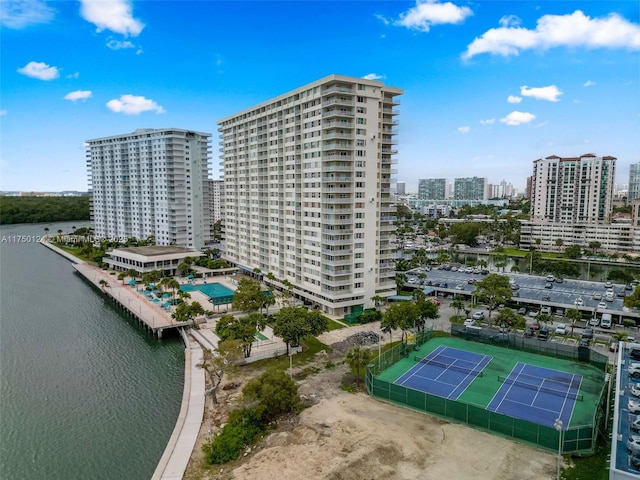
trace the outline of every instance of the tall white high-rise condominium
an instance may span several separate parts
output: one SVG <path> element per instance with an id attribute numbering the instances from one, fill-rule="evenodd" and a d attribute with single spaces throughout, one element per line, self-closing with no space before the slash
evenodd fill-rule
<path id="1" fill-rule="evenodd" d="M 382 82 L 336 75 L 331 75 L 230 116 L 219 121 L 225 194 L 224 217 L 226 248 L 225 258 L 249 272 L 258 270 L 276 284 L 286 280 L 293 284 L 295 296 L 318 306 L 326 313 L 340 315 L 373 305 L 372 297 L 389 295 L 395 293 L 394 242 L 394 211 L 391 192 L 397 129 L 397 97 L 403 90 L 386 86 Z"/>
<path id="2" fill-rule="evenodd" d="M 100 238 L 139 239 L 154 237 L 157 245 L 174 245 L 184 247 L 201 248 L 210 242 L 211 218 L 208 202 L 207 182 L 209 166 L 211 134 L 173 128 L 169 129 L 138 129 L 132 133 L 94 139 L 86 141 L 89 183 L 92 194 L 92 215 L 96 236 Z"/>
<path id="3" fill-rule="evenodd" d="M 534 167 L 532 181 L 532 222 L 579 223 L 592 224 L 609 223 L 611 214 L 611 205 L 614 187 L 616 158 L 611 156 L 599 157 L 593 154 L 586 154 L 579 157 L 562 158 L 555 155 L 533 161 Z"/>

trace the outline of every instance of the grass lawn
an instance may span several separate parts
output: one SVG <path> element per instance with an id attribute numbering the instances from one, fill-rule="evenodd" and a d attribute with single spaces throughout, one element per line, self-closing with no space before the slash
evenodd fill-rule
<path id="1" fill-rule="evenodd" d="M 327 318 L 328 322 L 328 331 L 331 331 L 340 329 L 345 328 L 345 326 L 331 319 Z"/>
<path id="2" fill-rule="evenodd" d="M 66 252 L 74 256 L 91 264 L 95 264 L 95 263 L 92 258 L 84 256 L 80 254 L 80 250 L 77 248 L 64 246 L 56 245 L 57 247 Z"/>
<path id="3" fill-rule="evenodd" d="M 490 255 L 498 255 L 502 254 L 506 255 L 510 257 L 515 257 L 524 258 L 529 252 L 525 250 L 522 250 L 510 248 L 504 248 L 502 252 L 498 252 L 494 251 L 490 252 Z M 563 253 L 545 252 L 536 252 L 540 254 L 542 259 L 560 259 L 571 260 L 566 258 Z"/>
<path id="4" fill-rule="evenodd" d="M 301 340 L 302 352 L 291 356 L 293 367 L 299 367 L 314 359 L 315 354 L 323 350 L 330 352 L 331 348 L 324 344 L 314 337 L 309 337 Z M 290 365 L 290 359 L 286 354 L 281 356 L 260 360 L 246 365 L 240 368 L 247 369 L 264 371 L 271 368 L 282 370 L 288 369 Z"/>

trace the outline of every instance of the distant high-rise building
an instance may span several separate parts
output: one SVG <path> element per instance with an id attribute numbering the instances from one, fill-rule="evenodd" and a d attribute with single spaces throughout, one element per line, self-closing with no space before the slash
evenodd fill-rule
<path id="1" fill-rule="evenodd" d="M 406 187 L 405 182 L 399 181 L 398 181 L 396 185 L 396 194 L 399 195 L 406 195 Z"/>
<path id="2" fill-rule="evenodd" d="M 90 188 L 92 192 L 92 218 L 94 222 L 95 233 L 98 238 L 139 239 L 154 237 L 157 245 L 174 245 L 182 247 L 201 248 L 210 241 L 210 225 L 207 181 L 209 165 L 211 134 L 171 128 L 167 129 L 138 129 L 132 133 L 87 140 L 87 162 Z"/>
<path id="3" fill-rule="evenodd" d="M 586 154 L 579 157 L 562 158 L 555 155 L 534 161 L 534 168 L 532 186 L 532 221 L 537 222 L 582 223 L 590 224 L 599 223 L 609 223 L 614 184 L 616 158 L 609 156 L 601 157 L 591 154 Z"/>
<path id="4" fill-rule="evenodd" d="M 639 163 L 631 164 L 630 169 L 628 189 L 628 200 L 629 204 L 633 199 L 640 198 L 640 161 Z"/>
<path id="5" fill-rule="evenodd" d="M 395 292 L 395 209 L 392 205 L 391 189 L 397 129 L 397 96 L 403 92 L 378 81 L 335 75 L 331 75 L 219 120 L 225 195 L 224 215 L 226 259 L 248 272 L 258 270 L 277 286 L 286 280 L 294 285 L 293 296 L 317 305 L 327 314 L 338 315 L 354 312 L 373 305 L 372 297 L 389 295 Z"/>
<path id="6" fill-rule="evenodd" d="M 457 200 L 482 201 L 487 199 L 487 189 L 486 187 L 487 183 L 486 178 L 472 177 L 467 178 L 454 178 L 454 199 Z"/>
<path id="7" fill-rule="evenodd" d="M 447 199 L 446 184 L 446 179 L 442 178 L 432 178 L 428 179 L 420 179 L 418 189 L 418 199 L 423 200 L 443 200 Z"/>
<path id="8" fill-rule="evenodd" d="M 206 182 L 208 183 L 210 199 L 209 200 L 209 207 L 211 212 L 212 222 L 215 222 L 223 220 L 224 187 L 224 180 L 216 180 L 210 179 Z"/>

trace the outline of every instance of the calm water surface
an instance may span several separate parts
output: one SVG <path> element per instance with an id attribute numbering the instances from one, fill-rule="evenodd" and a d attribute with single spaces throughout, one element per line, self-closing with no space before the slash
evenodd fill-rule
<path id="1" fill-rule="evenodd" d="M 99 292 L 75 273 L 69 261 L 36 243 L 17 240 L 16 235 L 39 236 L 46 225 L 50 232 L 70 231 L 72 224 L 0 226 L 0 331 L 0 479 L 65 479 L 150 479 L 171 434 L 179 411 L 183 387 L 184 357 L 182 341 L 177 337 L 158 340 L 121 312 Z"/>

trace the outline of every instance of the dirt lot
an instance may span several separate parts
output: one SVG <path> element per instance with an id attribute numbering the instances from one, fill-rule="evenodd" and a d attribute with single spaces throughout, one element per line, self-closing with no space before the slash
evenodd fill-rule
<path id="1" fill-rule="evenodd" d="M 314 405 L 296 417 L 282 420 L 276 430 L 234 463 L 220 467 L 205 467 L 200 446 L 220 427 L 242 388 L 220 391 L 221 406 L 208 409 L 199 440 L 184 479 L 282 480 L 293 479 L 365 480 L 382 479 L 513 480 L 553 479 L 556 472 L 556 459 L 555 455 L 461 425 L 453 424 L 416 412 L 375 400 L 364 393 L 347 393 L 339 388 L 343 380 L 349 377 L 347 367 L 341 363 L 342 355 L 338 350 L 329 355 L 318 355 L 315 365 L 320 372 L 299 381 L 301 399 Z M 345 329 L 327 333 L 321 340 L 329 344 L 344 340 Z M 226 380 L 244 383 L 247 379 L 240 376 Z M 355 331 L 348 328 L 349 335 Z"/>

